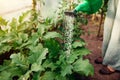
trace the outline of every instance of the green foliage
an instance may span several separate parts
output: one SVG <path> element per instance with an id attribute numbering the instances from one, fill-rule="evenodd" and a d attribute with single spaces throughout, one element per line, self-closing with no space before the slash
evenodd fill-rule
<path id="1" fill-rule="evenodd" d="M 62 38 L 61 34 L 60 34 L 56 32 L 49 32 L 44 35 L 44 39 L 48 39 L 57 37 Z"/>
<path id="2" fill-rule="evenodd" d="M 87 77 L 89 74 L 92 75 L 94 74 L 92 73 L 94 70 L 91 64 L 90 65 L 88 60 L 86 60 L 79 59 L 72 65 L 74 65 L 74 69 L 72 69 L 79 73 L 83 75 L 84 73 Z M 81 67 L 81 65 L 82 65 L 82 66 Z"/>
<path id="3" fill-rule="evenodd" d="M 65 46 L 59 41 L 63 41 L 63 33 L 60 29 L 60 27 L 56 28 L 54 26 L 54 20 L 48 18 L 41 21 L 38 17 L 40 15 L 33 11 L 29 11 L 25 13 L 24 13 L 20 16 L 18 20 L 14 18 L 13 18 L 11 22 L 5 22 L 7 21 L 1 18 L 0 22 L 0 26 L 5 25 L 3 26 L 8 26 L 10 27 L 5 30 L 1 29 L 0 34 L 0 54 L 3 54 L 7 52 L 10 53 L 11 50 L 12 52 L 10 58 L 10 60 L 6 61 L 4 61 L 3 65 L 0 65 L 0 80 L 70 80 L 74 80 L 73 76 L 74 72 L 78 73 L 78 74 L 87 76 L 92 75 L 93 75 L 94 72 L 93 67 L 89 62 L 88 60 L 83 59 L 83 55 L 84 56 L 90 53 L 90 51 L 89 50 L 85 48 L 85 41 L 78 37 L 81 35 L 81 31 L 80 33 L 77 32 L 77 28 L 79 32 L 80 30 L 77 23 L 75 26 L 77 26 L 74 31 L 74 40 L 73 40 L 71 53 L 68 58 L 68 56 L 66 56 L 66 53 L 63 48 Z M 63 25 L 63 22 L 59 22 L 60 20 L 59 18 L 57 22 L 58 22 Z M 59 12 L 61 16 L 64 17 L 63 13 Z M 66 2 L 61 5 L 66 6 Z M 62 27 L 64 26 L 62 25 L 58 25 Z M 63 21 L 63 18 L 60 19 Z M 62 12 L 64 11 L 62 8 Z"/>
<path id="4" fill-rule="evenodd" d="M 2 71 L 0 75 L 0 79 L 3 80 L 10 80 L 8 79 L 13 80 L 9 78 L 11 75 L 11 73 L 6 71 Z"/>
<path id="5" fill-rule="evenodd" d="M 58 42 L 56 40 L 52 39 L 47 39 L 49 40 L 45 40 L 44 45 L 44 46 L 48 48 L 49 52 L 49 58 L 53 58 L 59 55 L 60 46 Z"/>
<path id="6" fill-rule="evenodd" d="M 45 48 L 46 49 L 43 48 L 42 50 L 41 45 L 39 48 L 39 45 L 35 47 L 30 50 L 34 50 L 31 52 L 31 54 L 28 59 L 30 64 L 36 63 L 41 65 L 42 64 L 42 60 L 45 59 L 46 59 L 46 55 L 48 52 L 49 51 Z"/>
<path id="7" fill-rule="evenodd" d="M 56 75 L 54 74 L 56 73 L 50 72 L 49 71 L 45 73 L 40 79 L 41 80 L 54 80 Z"/>
<path id="8" fill-rule="evenodd" d="M 81 41 L 76 41 L 72 44 L 73 48 L 81 47 L 85 46 L 85 42 Z"/>
<path id="9" fill-rule="evenodd" d="M 1 17 L 0 18 L 0 25 L 2 26 L 6 26 L 8 22 L 6 20 Z"/>

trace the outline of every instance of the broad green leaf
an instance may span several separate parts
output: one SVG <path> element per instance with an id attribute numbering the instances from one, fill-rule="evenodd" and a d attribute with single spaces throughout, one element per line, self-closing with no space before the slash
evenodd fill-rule
<path id="1" fill-rule="evenodd" d="M 45 28 L 46 27 L 42 26 L 42 24 L 38 23 L 38 33 L 40 36 L 41 38 L 43 35 L 44 32 L 45 34 Z"/>
<path id="2" fill-rule="evenodd" d="M 89 60 L 85 60 L 79 59 L 73 64 L 73 69 L 74 71 L 84 75 L 86 76 L 93 75 L 94 74 L 94 70 L 93 66 L 89 63 Z"/>
<path id="3" fill-rule="evenodd" d="M 73 54 L 80 55 L 78 56 L 83 56 L 91 53 L 90 52 L 87 48 L 79 48 L 81 49 L 77 49 L 73 51 Z"/>
<path id="4" fill-rule="evenodd" d="M 28 28 L 32 25 L 30 23 L 26 21 L 27 22 L 22 23 L 18 25 L 17 29 L 18 33 L 20 31 L 24 31 L 28 29 L 30 29 Z"/>
<path id="5" fill-rule="evenodd" d="M 42 52 L 40 51 L 44 49 L 42 45 L 42 44 L 39 43 L 37 46 L 32 45 L 27 47 L 30 49 L 31 53 L 35 53 L 34 54 L 36 53 L 41 54 L 40 52 Z"/>
<path id="6" fill-rule="evenodd" d="M 62 38 L 62 35 L 56 32 L 48 32 L 44 35 L 44 39 L 48 39 L 58 37 L 58 38 Z"/>
<path id="7" fill-rule="evenodd" d="M 2 54 L 6 52 L 7 52 L 11 51 L 9 50 L 12 49 L 12 46 L 11 46 L 7 44 L 0 44 L 0 54 Z"/>
<path id="8" fill-rule="evenodd" d="M 31 37 L 28 39 L 35 45 L 38 43 L 39 39 L 39 35 L 37 33 L 33 33 Z"/>
<path id="9" fill-rule="evenodd" d="M 55 79 L 56 80 L 70 80 L 68 79 L 67 78 L 62 76 L 59 74 L 58 73 Z"/>
<path id="10" fill-rule="evenodd" d="M 11 29 L 11 31 L 16 31 L 17 29 L 18 23 L 16 18 L 13 18 L 9 25 L 10 25 Z"/>
<path id="11" fill-rule="evenodd" d="M 63 65 L 62 68 L 61 75 L 64 77 L 69 74 L 73 74 L 72 73 L 73 66 L 68 64 L 69 65 Z"/>
<path id="12" fill-rule="evenodd" d="M 56 74 L 53 72 L 48 72 L 50 71 L 46 72 L 45 71 L 44 75 L 40 76 L 40 80 L 55 80 Z"/>
<path id="13" fill-rule="evenodd" d="M 52 58 L 57 57 L 59 55 L 60 45 L 55 39 L 47 39 L 49 40 L 45 40 L 44 45 L 44 46 L 48 48 L 49 52 L 49 57 Z"/>
<path id="14" fill-rule="evenodd" d="M 55 63 L 54 63 L 48 59 L 46 60 L 45 61 L 42 65 L 44 68 L 50 68 L 52 72 L 54 70 L 58 67 Z"/>
<path id="15" fill-rule="evenodd" d="M 73 48 L 81 47 L 85 46 L 85 42 L 81 41 L 76 41 L 72 44 Z"/>
<path id="16" fill-rule="evenodd" d="M 3 65 L 9 65 L 11 62 L 11 60 L 4 60 Z"/>
<path id="17" fill-rule="evenodd" d="M 45 59 L 48 52 L 48 49 L 46 48 L 41 48 L 43 49 L 39 48 L 39 46 L 36 46 L 37 49 L 36 49 L 35 53 L 31 54 L 28 59 L 30 63 L 33 63 L 31 64 L 36 63 L 40 65 L 41 64 L 43 59 Z"/>
<path id="18" fill-rule="evenodd" d="M 36 52 L 40 49 L 43 48 L 42 44 L 37 42 L 39 41 L 38 40 L 37 35 L 36 36 L 29 38 L 28 37 L 28 41 L 20 45 L 22 46 L 19 46 L 19 50 L 20 49 L 24 47 L 28 48 L 29 49 L 33 52 L 35 53 Z M 35 46 L 38 45 L 37 47 Z"/>
<path id="19" fill-rule="evenodd" d="M 22 68 L 12 65 L 5 71 L 12 73 L 11 74 L 11 78 L 15 76 L 19 76 L 18 77 L 22 75 L 26 72 L 26 69 Z"/>
<path id="20" fill-rule="evenodd" d="M 28 80 L 28 79 L 30 76 L 31 70 L 28 71 L 17 80 Z"/>
<path id="21" fill-rule="evenodd" d="M 23 22 L 30 17 L 29 16 L 30 11 L 28 11 L 24 13 L 23 12 L 21 16 L 19 16 L 19 21 L 18 19 L 19 23 L 22 23 Z"/>
<path id="22" fill-rule="evenodd" d="M 28 40 L 28 34 L 23 33 L 19 33 L 19 35 L 18 33 L 19 39 L 23 39 L 21 40 L 24 41 L 24 42 Z"/>
<path id="23" fill-rule="evenodd" d="M 73 63 L 76 59 L 77 60 L 79 55 L 77 55 L 73 53 L 72 52 L 68 58 L 67 57 L 67 62 L 69 63 Z"/>
<path id="24" fill-rule="evenodd" d="M 41 55 L 39 55 L 39 57 L 37 61 L 37 63 L 41 64 L 43 59 L 46 59 L 46 56 L 48 52 L 48 49 L 46 48 L 44 48 L 42 52 L 41 50 Z"/>
<path id="25" fill-rule="evenodd" d="M 7 26 L 8 21 L 7 21 L 0 16 L 0 26 Z"/>
<path id="26" fill-rule="evenodd" d="M 3 66 L 0 66 L 0 74 L 5 71 L 9 73 L 10 73 L 10 77 L 8 78 L 11 78 L 6 80 L 14 80 L 12 78 L 16 76 L 21 77 L 19 76 L 23 75 L 25 72 L 26 74 L 27 68 L 23 67 L 19 67 L 21 66 L 14 64 L 16 63 L 13 64 L 9 63 L 11 62 L 7 60 L 7 61 L 4 62 Z M 2 78 L 6 77 L 4 76 L 0 77 Z M 2 80 L 4 80 L 3 78 Z M 0 80 L 1 80 L 1 79 L 0 78 Z"/>
<path id="27" fill-rule="evenodd" d="M 34 72 L 33 77 L 33 79 L 31 80 L 40 80 L 40 74 L 41 72 L 39 70 L 38 72 Z"/>
<path id="28" fill-rule="evenodd" d="M 56 63 L 58 64 L 56 65 L 66 64 L 66 53 L 65 52 L 61 50 L 60 53 L 62 55 L 59 55 L 59 59 Z"/>
<path id="29" fill-rule="evenodd" d="M 13 40 L 15 40 L 13 38 L 13 34 L 12 36 L 9 32 L 9 34 L 7 34 L 3 37 L 0 37 L 0 43 L 7 43 L 7 44 Z"/>
<path id="30" fill-rule="evenodd" d="M 27 41 L 26 43 L 20 44 L 22 45 L 17 48 L 20 49 L 21 49 L 25 47 L 28 48 L 30 48 L 31 45 L 33 48 L 32 41 Z"/>
<path id="31" fill-rule="evenodd" d="M 35 72 L 39 71 L 43 71 L 44 70 L 41 65 L 37 64 L 38 63 L 33 63 L 31 66 L 31 71 L 35 71 Z"/>
<path id="32" fill-rule="evenodd" d="M 48 25 L 50 25 L 52 21 L 52 18 L 47 17 L 45 20 L 45 24 Z"/>
<path id="33" fill-rule="evenodd" d="M 9 60 L 4 60 L 3 65 L 0 65 L 0 72 L 4 71 L 10 68 L 10 65 L 11 61 Z"/>
<path id="34" fill-rule="evenodd" d="M 11 80 L 13 79 L 10 79 L 11 73 L 6 71 L 2 71 L 1 73 L 0 71 L 0 80 Z"/>
<path id="35" fill-rule="evenodd" d="M 4 71 L 10 67 L 11 66 L 4 66 L 0 65 L 0 72 Z"/>
<path id="36" fill-rule="evenodd" d="M 13 44 L 14 48 L 15 48 L 20 45 L 22 44 L 22 38 L 15 38 L 15 41 L 14 39 Z"/>
<path id="37" fill-rule="evenodd" d="M 9 74 L 9 79 L 5 79 L 6 80 L 13 80 L 11 79 L 15 76 L 19 76 L 18 77 L 22 75 L 22 74 L 26 72 L 22 69 L 22 68 L 14 66 L 15 65 L 12 65 L 8 64 L 10 65 L 5 65 L 0 67 L 1 68 L 2 68 L 0 72 L 0 80 L 4 80 L 4 79 L 6 75 L 6 78 Z M 4 72 L 10 73 L 7 75 L 8 74 L 5 75 L 4 73 L 4 76 L 1 76 L 3 73 Z M 3 68 L 4 68 L 4 69 L 3 70 Z"/>
<path id="38" fill-rule="evenodd" d="M 23 54 L 19 53 L 15 54 L 13 54 L 9 57 L 12 59 L 12 63 L 16 65 L 17 66 L 23 67 L 24 68 L 28 68 L 28 63 L 27 59 Z"/>
<path id="39" fill-rule="evenodd" d="M 5 31 L 1 30 L 0 31 L 0 36 L 4 36 L 5 35 Z"/>

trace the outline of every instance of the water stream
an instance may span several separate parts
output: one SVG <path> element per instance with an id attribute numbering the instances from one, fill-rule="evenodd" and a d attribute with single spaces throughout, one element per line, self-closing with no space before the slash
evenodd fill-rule
<path id="1" fill-rule="evenodd" d="M 65 15 L 65 24 L 64 37 L 64 42 L 65 46 L 64 47 L 66 52 L 66 56 L 69 57 L 70 54 L 72 49 L 73 33 L 74 27 L 74 17 L 73 16 Z"/>

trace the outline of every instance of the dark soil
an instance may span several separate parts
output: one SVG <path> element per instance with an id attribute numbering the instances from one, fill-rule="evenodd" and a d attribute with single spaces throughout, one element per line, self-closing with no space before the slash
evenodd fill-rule
<path id="1" fill-rule="evenodd" d="M 2 65 L 4 61 L 5 60 L 6 60 L 10 59 L 10 55 L 13 53 L 12 49 L 11 51 L 4 53 L 0 55 L 0 65 Z"/>
<path id="2" fill-rule="evenodd" d="M 101 75 L 99 72 L 100 68 L 101 70 L 102 64 L 96 64 L 95 65 L 94 60 L 100 56 L 101 56 L 101 52 L 103 37 L 102 32 L 103 34 L 103 27 L 101 30 L 101 35 L 102 36 L 98 37 L 97 38 L 98 26 L 97 27 L 98 23 L 93 21 L 90 21 L 90 19 L 88 25 L 84 26 L 82 26 L 83 29 L 86 33 L 80 37 L 82 38 L 86 41 L 87 45 L 86 45 L 89 50 L 91 50 L 91 54 L 90 54 L 87 56 L 85 57 L 88 58 L 90 60 L 91 64 L 93 64 L 95 72 L 94 71 L 94 76 L 91 76 L 89 80 L 120 80 L 120 73 L 115 72 L 115 73 L 108 75 Z"/>

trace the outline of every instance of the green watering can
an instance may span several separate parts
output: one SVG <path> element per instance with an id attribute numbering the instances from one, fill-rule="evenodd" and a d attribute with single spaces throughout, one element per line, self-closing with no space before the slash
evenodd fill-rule
<path id="1" fill-rule="evenodd" d="M 70 11 L 66 12 L 65 13 L 65 14 L 72 15 L 73 15 L 80 11 L 87 14 L 92 14 L 97 12 L 102 6 L 104 2 L 103 0 L 84 0 L 77 6 L 76 6 L 73 12 L 68 12 Z"/>

